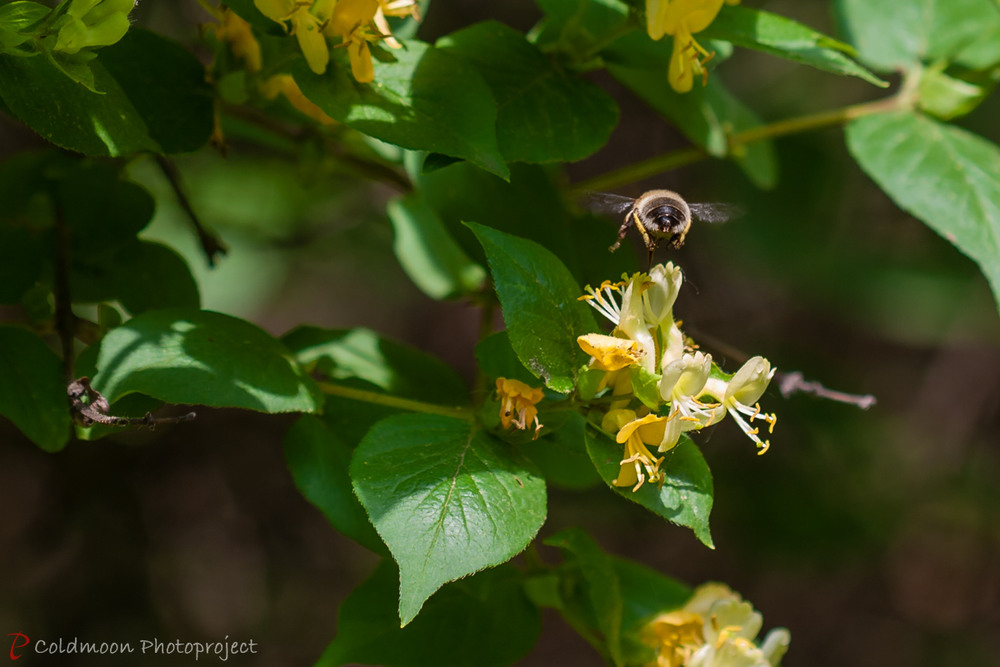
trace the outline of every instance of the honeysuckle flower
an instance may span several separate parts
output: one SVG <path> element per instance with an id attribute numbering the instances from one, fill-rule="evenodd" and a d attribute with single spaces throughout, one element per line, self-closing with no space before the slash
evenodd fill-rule
<path id="1" fill-rule="evenodd" d="M 777 415 L 762 413 L 757 401 L 766 389 L 776 369 L 772 369 L 767 359 L 757 356 L 747 361 L 728 382 L 715 378 L 710 378 L 706 384 L 703 393 L 711 396 L 721 402 L 711 423 L 721 420 L 726 411 L 737 423 L 747 436 L 755 442 L 759 450 L 758 454 L 764 454 L 769 447 L 769 441 L 762 441 L 759 435 L 759 429 L 750 425 L 753 421 L 759 419 L 767 422 L 769 426 L 769 433 L 773 431 Z"/>
<path id="2" fill-rule="evenodd" d="M 386 16 L 401 17 L 412 16 L 415 20 L 420 21 L 419 6 L 416 0 L 379 0 L 379 8 L 373 20 L 378 29 L 384 37 L 384 42 L 388 47 L 396 49 L 403 47 L 392 35 Z"/>
<path id="3" fill-rule="evenodd" d="M 342 42 L 339 46 L 347 48 L 354 78 L 361 83 L 368 83 L 374 81 L 374 71 L 369 42 L 385 38 L 389 33 L 379 33 L 372 30 L 370 26 L 380 11 L 379 0 L 339 0 L 334 7 L 330 20 L 325 29 L 326 34 L 342 38 Z"/>
<path id="4" fill-rule="evenodd" d="M 542 388 L 534 388 L 518 380 L 501 377 L 497 379 L 496 384 L 497 399 L 501 401 L 500 419 L 503 427 L 508 430 L 512 425 L 520 430 L 526 430 L 531 423 L 535 424 L 535 439 L 542 426 L 538 419 L 538 411 L 536 405 L 545 397 Z"/>
<path id="5" fill-rule="evenodd" d="M 310 68 L 315 74 L 323 74 L 326 70 L 330 58 L 328 45 L 322 31 L 328 17 L 312 13 L 313 0 L 254 0 L 254 4 L 264 15 L 283 26 L 289 33 L 295 35 Z"/>
<path id="6" fill-rule="evenodd" d="M 644 351 L 636 341 L 602 334 L 586 334 L 578 337 L 577 341 L 582 350 L 592 357 L 591 367 L 606 371 L 617 371 L 639 363 L 644 355 Z"/>
<path id="7" fill-rule="evenodd" d="M 230 9 L 226 7 L 217 12 L 205 5 L 219 20 L 219 24 L 214 27 L 215 37 L 221 42 L 228 42 L 233 55 L 242 60 L 248 72 L 257 72 L 261 70 L 262 60 L 260 45 L 254 36 L 250 24 Z"/>
<path id="8" fill-rule="evenodd" d="M 762 625 L 762 617 L 752 606 L 723 584 L 705 584 L 697 589 L 691 599 L 680 609 L 662 613 L 650 621 L 643 629 L 640 636 L 643 642 L 657 650 L 657 660 L 648 667 L 773 667 L 778 665 L 790 641 L 788 630 L 781 628 L 770 631 L 760 648 L 753 642 Z"/>
<path id="9" fill-rule="evenodd" d="M 714 409 L 720 406 L 716 403 L 704 403 L 697 398 L 702 392 L 708 380 L 712 367 L 711 355 L 697 352 L 693 354 L 686 354 L 679 359 L 669 362 L 664 366 L 659 386 L 661 398 L 670 404 L 670 412 L 664 438 L 659 447 L 659 451 L 667 451 L 676 445 L 681 433 L 702 428 L 710 424 L 715 416 Z"/>
<path id="10" fill-rule="evenodd" d="M 682 93 L 691 90 L 695 76 L 708 76 L 704 66 L 713 55 L 694 40 L 693 34 L 701 31 L 708 27 L 716 17 L 724 4 L 737 4 L 740 0 L 646 0 L 647 31 L 652 39 L 658 40 L 665 34 L 673 35 L 674 41 L 668 76 L 668 81 L 675 90 Z"/>
<path id="11" fill-rule="evenodd" d="M 658 469 L 664 457 L 656 457 L 648 450 L 648 445 L 657 444 L 662 440 L 666 419 L 651 413 L 639 419 L 634 411 L 626 409 L 611 409 L 602 419 L 602 429 L 612 432 L 617 431 L 616 441 L 625 446 L 618 476 L 612 482 L 613 486 L 631 487 L 634 493 L 647 481 L 661 485 L 665 475 Z"/>
<path id="12" fill-rule="evenodd" d="M 328 115 L 318 106 L 306 97 L 301 91 L 291 74 L 278 74 L 268 78 L 259 85 L 262 95 L 268 99 L 275 99 L 279 94 L 284 96 L 299 111 L 325 125 L 333 125 L 336 121 Z"/>
<path id="13" fill-rule="evenodd" d="M 642 293 L 645 320 L 652 327 L 659 327 L 668 321 L 673 322 L 673 316 L 672 309 L 683 280 L 682 270 L 671 262 L 665 265 L 661 264 L 655 266 L 649 271 L 648 284 Z"/>
<path id="14" fill-rule="evenodd" d="M 656 347 L 650 323 L 646 320 L 643 293 L 651 284 L 647 275 L 643 273 L 637 273 L 629 277 L 623 275 L 623 281 L 613 283 L 607 280 L 595 290 L 588 285 L 584 290 L 588 293 L 579 298 L 593 307 L 615 325 L 614 334 L 637 342 L 642 352 L 640 363 L 650 373 L 655 372 L 656 356 Z"/>

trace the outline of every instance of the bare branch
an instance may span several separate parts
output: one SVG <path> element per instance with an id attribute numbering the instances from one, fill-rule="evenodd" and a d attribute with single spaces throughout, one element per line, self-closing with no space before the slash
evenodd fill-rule
<path id="1" fill-rule="evenodd" d="M 196 415 L 193 411 L 177 417 L 162 417 L 154 418 L 149 411 L 142 417 L 122 417 L 109 415 L 110 406 L 106 398 L 90 385 L 89 377 L 82 377 L 68 384 L 67 393 L 75 422 L 87 426 L 97 423 L 112 426 L 131 426 L 135 425 L 148 426 L 151 430 L 158 424 L 183 422 L 194 419 Z"/>
<path id="2" fill-rule="evenodd" d="M 779 390 L 786 399 L 796 393 L 805 393 L 814 395 L 818 397 L 843 403 L 854 405 L 863 410 L 867 410 L 876 404 L 876 397 L 872 395 L 856 395 L 829 389 L 818 382 L 805 380 L 802 372 L 794 371 L 787 373 L 776 373 L 777 377 Z"/>

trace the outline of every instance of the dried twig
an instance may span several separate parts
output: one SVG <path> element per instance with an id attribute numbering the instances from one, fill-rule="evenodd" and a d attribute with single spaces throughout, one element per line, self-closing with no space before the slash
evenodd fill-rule
<path id="1" fill-rule="evenodd" d="M 856 395 L 829 389 L 818 382 L 812 381 L 805 381 L 803 374 L 797 371 L 786 373 L 776 373 L 778 387 L 783 396 L 787 398 L 796 393 L 805 393 L 814 395 L 818 397 L 857 406 L 861 409 L 866 410 L 876 404 L 876 397 L 872 395 Z"/>
<path id="2" fill-rule="evenodd" d="M 146 413 L 144 417 L 122 417 L 109 415 L 110 405 L 106 398 L 90 385 L 89 377 L 82 377 L 68 384 L 67 392 L 74 420 L 84 426 L 88 426 L 95 423 L 113 426 L 128 426 L 137 425 L 148 426 L 151 430 L 158 424 L 183 422 L 194 419 L 196 415 L 193 411 L 177 417 L 164 417 L 154 418 L 150 412 Z"/>

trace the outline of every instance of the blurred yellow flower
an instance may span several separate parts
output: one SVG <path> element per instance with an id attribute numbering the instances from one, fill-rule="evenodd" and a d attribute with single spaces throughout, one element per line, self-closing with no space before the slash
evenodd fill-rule
<path id="1" fill-rule="evenodd" d="M 279 94 L 284 95 L 293 106 L 304 114 L 325 125 L 330 125 L 337 122 L 304 95 L 290 74 L 279 74 L 270 77 L 259 85 L 261 92 L 267 99 L 275 99 Z"/>
<path id="2" fill-rule="evenodd" d="M 775 667 L 779 664 L 790 643 L 790 634 L 785 628 L 778 628 L 770 631 L 759 646 L 755 641 L 763 622 L 762 615 L 725 584 L 709 583 L 698 587 L 691 598 L 682 608 L 660 614 L 647 623 L 641 633 L 642 642 L 657 650 L 657 659 L 646 667 Z"/>
<path id="3" fill-rule="evenodd" d="M 646 0 L 647 31 L 651 39 L 658 40 L 666 33 L 674 37 L 673 50 L 668 73 L 668 80 L 676 92 L 687 92 L 691 90 L 695 76 L 701 76 L 707 79 L 707 71 L 704 66 L 714 54 L 709 52 L 694 40 L 693 34 L 706 29 L 714 20 L 724 4 L 738 4 L 739 0 Z"/>
<path id="4" fill-rule="evenodd" d="M 312 13 L 313 0 L 254 0 L 255 6 L 267 17 L 278 23 L 295 36 L 311 70 L 317 74 L 324 74 L 329 62 L 329 49 L 322 31 L 324 26 L 326 17 Z M 291 24 L 290 30 L 287 24 Z"/>
<path id="5" fill-rule="evenodd" d="M 253 34 L 250 24 L 228 8 L 222 8 L 219 12 L 213 11 L 220 23 L 214 29 L 216 39 L 222 42 L 228 42 L 234 55 L 245 63 L 248 72 L 257 72 L 261 70 L 262 62 L 260 45 Z"/>

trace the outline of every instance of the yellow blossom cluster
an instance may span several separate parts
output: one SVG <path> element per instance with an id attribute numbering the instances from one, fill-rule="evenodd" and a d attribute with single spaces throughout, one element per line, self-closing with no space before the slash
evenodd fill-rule
<path id="1" fill-rule="evenodd" d="M 288 33 L 295 36 L 311 70 L 317 74 L 325 73 L 330 57 L 328 38 L 340 39 L 336 47 L 347 48 L 354 78 L 364 84 L 374 80 L 374 72 L 369 43 L 382 39 L 390 48 L 400 48 L 400 44 L 392 37 L 387 17 L 420 16 L 416 0 L 254 0 L 255 5 L 264 15 L 283 26 Z"/>
<path id="2" fill-rule="evenodd" d="M 646 0 L 647 32 L 652 39 L 659 40 L 666 34 L 674 36 L 673 50 L 668 73 L 669 83 L 677 92 L 690 92 L 695 76 L 707 77 L 706 63 L 714 56 L 693 39 L 693 34 L 706 29 L 715 19 L 724 4 L 738 4 L 740 0 Z"/>
<path id="3" fill-rule="evenodd" d="M 689 601 L 681 608 L 659 614 L 644 626 L 641 635 L 642 641 L 656 651 L 656 660 L 647 664 L 647 667 L 777 667 L 790 644 L 790 634 L 785 628 L 771 630 L 759 646 L 754 642 L 763 624 L 762 615 L 724 584 L 710 583 L 698 587 Z"/>
<path id="4" fill-rule="evenodd" d="M 615 325 L 610 335 L 588 334 L 578 338 L 578 345 L 590 356 L 590 373 L 600 375 L 593 389 L 594 395 L 610 388 L 610 400 L 599 424 L 605 432 L 613 433 L 624 451 L 615 485 L 637 490 L 646 482 L 662 484 L 664 476 L 660 468 L 663 458 L 653 454 L 667 452 L 677 444 L 682 433 L 701 429 L 723 420 L 728 414 L 757 445 L 762 454 L 769 446 L 751 422 L 764 419 L 772 430 L 777 417 L 762 412 L 756 403 L 765 390 L 774 372 L 767 360 L 761 357 L 752 358 L 730 377 L 714 366 L 710 355 L 697 351 L 681 331 L 673 316 L 673 306 L 683 280 L 680 268 L 669 263 L 653 267 L 650 272 L 622 276 L 622 281 L 614 283 L 607 281 L 595 289 L 588 286 L 583 299 Z M 637 376 L 656 383 L 657 396 L 644 404 L 637 399 L 634 383 Z"/>

